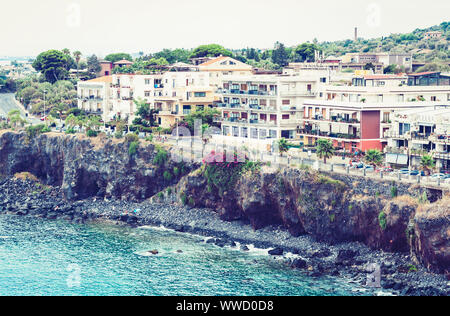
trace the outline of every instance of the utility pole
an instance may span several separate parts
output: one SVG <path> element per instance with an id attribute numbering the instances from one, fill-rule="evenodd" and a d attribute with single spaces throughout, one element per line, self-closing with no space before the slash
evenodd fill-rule
<path id="1" fill-rule="evenodd" d="M 45 90 L 43 91 L 44 95 L 44 121 L 47 127 L 46 111 L 46 96 L 47 90 Z"/>

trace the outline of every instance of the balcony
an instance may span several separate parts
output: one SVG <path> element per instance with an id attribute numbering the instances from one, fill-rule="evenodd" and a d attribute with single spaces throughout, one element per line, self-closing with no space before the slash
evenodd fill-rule
<path id="1" fill-rule="evenodd" d="M 301 129 L 297 131 L 300 134 L 312 136 L 321 137 L 331 138 L 342 139 L 356 140 L 361 138 L 359 133 L 353 134 L 338 133 L 334 133 L 324 132 L 316 130 L 311 130 Z"/>
<path id="2" fill-rule="evenodd" d="M 429 138 L 429 140 L 435 143 L 448 144 L 450 144 L 450 136 L 444 135 L 431 135 Z"/>
<path id="3" fill-rule="evenodd" d="M 224 89 L 220 89 L 216 91 L 216 93 L 221 94 L 243 95 L 262 96 L 272 96 L 276 97 L 277 95 L 277 91 L 273 91 L 255 90 L 248 90 L 232 89 L 228 90 Z"/>

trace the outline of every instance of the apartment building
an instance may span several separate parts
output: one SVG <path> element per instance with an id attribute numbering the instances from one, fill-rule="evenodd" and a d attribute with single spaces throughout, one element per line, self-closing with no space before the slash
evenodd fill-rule
<path id="1" fill-rule="evenodd" d="M 110 112 L 111 112 L 113 108 L 112 97 L 112 76 L 105 76 L 86 81 L 82 81 L 78 82 L 77 87 L 78 108 L 83 110 L 88 113 L 93 114 L 101 115 L 102 119 L 106 121 Z"/>
<path id="2" fill-rule="evenodd" d="M 352 81 L 353 86 L 376 87 L 397 87 L 407 85 L 408 81 L 408 76 L 405 74 L 398 74 L 392 75 L 388 74 L 384 75 L 377 74 L 371 75 L 355 76 Z"/>
<path id="3" fill-rule="evenodd" d="M 304 145 L 314 145 L 318 138 L 330 139 L 335 146 L 348 152 L 363 151 L 370 149 L 377 149 L 381 150 L 387 145 L 387 141 L 384 137 L 385 133 L 390 129 L 394 113 L 401 111 L 413 109 L 429 109 L 438 106 L 450 105 L 449 97 L 450 87 L 443 89 L 439 87 L 420 87 L 402 86 L 394 87 L 328 86 L 323 90 L 321 99 L 305 101 L 302 125 L 298 132 L 298 136 Z"/>
<path id="4" fill-rule="evenodd" d="M 249 65 L 239 61 L 233 58 L 225 56 L 219 56 L 219 57 L 207 60 L 207 61 L 198 65 L 199 71 L 208 73 L 210 77 L 210 84 L 216 87 L 220 87 L 219 86 L 225 77 L 232 76 L 247 76 L 252 75 L 253 67 Z"/>
<path id="5" fill-rule="evenodd" d="M 352 68 L 352 64 L 360 66 L 361 65 L 365 65 L 371 62 L 375 67 L 375 73 L 382 74 L 383 68 L 393 64 L 405 67 L 405 70 L 408 72 L 412 71 L 412 65 L 413 59 L 411 53 L 348 53 L 341 57 L 341 65 L 342 69 L 347 68 Z"/>
<path id="6" fill-rule="evenodd" d="M 215 89 L 210 84 L 210 77 L 208 73 L 202 72 L 168 72 L 163 75 L 162 81 L 164 86 L 162 95 L 155 97 L 154 102 L 154 107 L 159 110 L 157 117 L 159 125 L 164 128 L 168 128 L 175 125 L 184 119 L 184 117 L 195 111 L 214 107 L 214 102 L 219 100 L 215 93 Z"/>
<path id="7" fill-rule="evenodd" d="M 140 99 L 144 100 L 149 104 L 151 108 L 159 110 L 157 117 L 159 124 L 165 128 L 172 126 L 178 121 L 182 120 L 190 111 L 200 108 L 208 106 L 212 107 L 214 102 L 214 92 L 209 83 L 209 74 L 196 71 L 186 71 L 184 72 L 170 71 L 164 73 L 148 75 L 122 74 L 113 75 L 113 85 L 112 89 L 113 101 L 113 109 L 111 118 L 115 117 L 125 119 L 130 123 L 134 120 L 137 109 L 133 99 Z"/>
<path id="8" fill-rule="evenodd" d="M 441 171 L 450 171 L 450 108 L 446 107 L 434 107 L 436 108 L 417 109 L 395 113 L 393 117 L 392 128 L 384 134 L 387 141 L 387 146 L 385 149 L 387 163 L 399 166 L 404 167 L 409 165 L 414 168 L 419 168 L 422 156 L 425 155 L 431 155 L 434 159 L 436 163 L 436 168 Z"/>
<path id="9" fill-rule="evenodd" d="M 320 85 L 327 82 L 327 77 L 311 76 L 252 75 L 254 76 L 234 76 L 223 79 L 221 86 L 217 92 L 222 95 L 222 100 L 217 104 L 221 112 L 222 132 L 223 136 L 238 137 L 244 139 L 272 139 L 281 138 L 294 139 L 303 114 L 302 105 L 304 100 L 316 98 Z"/>

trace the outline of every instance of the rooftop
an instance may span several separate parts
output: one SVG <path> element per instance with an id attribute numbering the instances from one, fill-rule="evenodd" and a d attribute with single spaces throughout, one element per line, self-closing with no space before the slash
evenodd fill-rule
<path id="1" fill-rule="evenodd" d="M 112 83 L 112 76 L 102 76 L 104 77 L 100 77 L 93 79 L 81 82 L 84 83 Z"/>

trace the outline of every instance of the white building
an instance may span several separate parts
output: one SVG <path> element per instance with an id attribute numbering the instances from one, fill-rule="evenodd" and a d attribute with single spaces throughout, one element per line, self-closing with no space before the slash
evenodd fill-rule
<path id="1" fill-rule="evenodd" d="M 399 112 L 394 114 L 392 126 L 391 130 L 385 135 L 387 139 L 387 147 L 384 149 L 387 154 L 387 162 L 404 166 L 409 165 L 408 158 L 410 159 L 410 165 L 414 168 L 419 168 L 422 155 L 431 155 L 436 162 L 436 168 L 441 171 L 450 171 L 450 108 L 446 107 L 435 107 L 437 108 L 419 109 Z"/>
<path id="2" fill-rule="evenodd" d="M 281 138 L 294 139 L 302 117 L 304 100 L 313 99 L 318 96 L 319 87 L 327 82 L 327 70 L 322 74 L 313 71 L 307 75 L 298 76 L 268 75 L 236 76 L 224 77 L 218 93 L 222 95 L 222 101 L 218 104 L 222 114 L 222 135 L 229 137 L 235 137 L 250 141 Z"/>
<path id="3" fill-rule="evenodd" d="M 101 115 L 104 121 L 108 120 L 109 114 L 113 111 L 112 96 L 112 91 L 111 87 L 112 83 L 112 76 L 104 76 L 106 77 L 101 77 L 87 81 L 79 81 L 77 86 L 78 108 L 83 110 L 89 113 Z"/>

